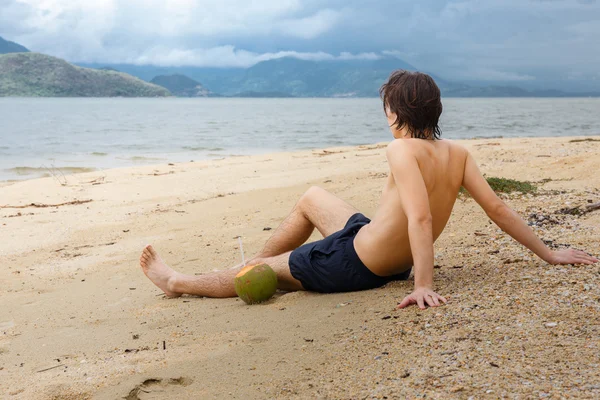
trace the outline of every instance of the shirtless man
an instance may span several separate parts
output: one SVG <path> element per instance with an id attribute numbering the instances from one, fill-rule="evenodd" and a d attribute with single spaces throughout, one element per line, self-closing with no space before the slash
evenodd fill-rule
<path id="1" fill-rule="evenodd" d="M 394 280 L 407 280 L 414 265 L 414 290 L 398 304 L 399 309 L 415 303 L 422 309 L 446 303 L 446 299 L 433 291 L 434 242 L 442 232 L 451 214 L 459 190 L 462 185 L 499 227 L 549 264 L 593 264 L 599 260 L 582 251 L 571 249 L 552 251 L 540 240 L 519 215 L 498 198 L 481 174 L 473 158 L 465 148 L 449 140 L 441 140 L 438 122 L 442 109 L 439 89 L 431 77 L 417 72 L 395 71 L 380 91 L 390 128 L 395 139 L 387 147 L 386 154 L 390 170 L 378 210 L 371 221 L 346 202 L 318 187 L 312 187 L 304 194 L 258 255 L 247 264 L 267 263 L 277 274 L 279 288 L 287 291 L 306 290 L 328 293 L 376 288 Z M 234 278 L 242 266 L 199 276 L 191 276 L 178 273 L 166 265 L 151 246 L 146 246 L 139 261 L 146 276 L 170 298 L 186 294 L 210 297 L 235 297 Z M 325 239 L 305 244 L 316 227 Z"/>

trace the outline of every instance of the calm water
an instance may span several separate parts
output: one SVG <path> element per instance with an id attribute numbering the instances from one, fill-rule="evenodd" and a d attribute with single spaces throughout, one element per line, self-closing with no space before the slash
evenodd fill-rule
<path id="1" fill-rule="evenodd" d="M 69 99 L 5 99 L 0 99 L 0 180 L 27 179 L 48 174 L 48 169 L 59 168 L 66 173 L 93 169 L 196 160 L 287 150 L 318 148 L 389 141 L 390 137 L 379 99 Z M 586 135 L 600 135 L 600 99 L 445 99 L 442 120 L 443 137 L 451 138 Z"/>

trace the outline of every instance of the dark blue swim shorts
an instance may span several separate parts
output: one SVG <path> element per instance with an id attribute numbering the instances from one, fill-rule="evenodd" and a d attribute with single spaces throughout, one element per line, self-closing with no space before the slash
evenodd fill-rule
<path id="1" fill-rule="evenodd" d="M 369 223 L 370 219 L 357 212 L 350 218 L 343 229 L 321 240 L 303 245 L 292 252 L 289 259 L 289 265 L 292 276 L 301 282 L 306 290 L 324 293 L 357 291 L 378 288 L 391 281 L 408 279 L 412 268 L 400 274 L 385 277 L 379 276 L 370 271 L 362 262 L 355 251 L 353 241 L 360 228 Z"/>

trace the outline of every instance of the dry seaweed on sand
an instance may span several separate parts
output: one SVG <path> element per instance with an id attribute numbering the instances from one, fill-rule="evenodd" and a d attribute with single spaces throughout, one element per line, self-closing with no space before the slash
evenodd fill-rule
<path id="1" fill-rule="evenodd" d="M 524 194 L 528 194 L 537 192 L 537 186 L 531 182 L 514 180 L 514 179 L 505 178 L 497 177 L 486 177 L 486 180 L 492 189 L 497 193 L 509 193 L 518 192 Z M 468 195 L 468 192 L 462 186 L 459 193 L 464 195 Z"/>
<path id="2" fill-rule="evenodd" d="M 64 206 L 69 205 L 77 205 L 84 204 L 94 201 L 89 199 L 87 200 L 77 200 L 69 202 L 54 204 L 32 203 L 25 205 L 18 206 L 6 205 L 0 206 L 0 209 L 13 208 L 19 209 L 24 208 L 48 208 Z"/>

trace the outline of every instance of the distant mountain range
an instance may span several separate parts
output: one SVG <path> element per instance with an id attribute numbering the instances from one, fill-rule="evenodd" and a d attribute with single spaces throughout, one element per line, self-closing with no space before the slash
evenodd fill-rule
<path id="1" fill-rule="evenodd" d="M 387 57 L 374 60 L 355 60 L 311 61 L 288 57 L 264 61 L 247 68 L 165 67 L 148 65 L 110 64 L 81 64 L 75 66 L 56 58 L 33 53 L 21 45 L 0 38 L 0 96 L 156 96 L 209 97 L 221 96 L 246 97 L 376 97 L 380 86 L 385 82 L 392 71 L 399 69 L 415 71 L 417 68 L 395 57 Z M 569 93 L 557 90 L 527 90 L 514 86 L 478 86 L 449 81 L 433 75 L 444 97 L 600 97 L 600 93 Z"/>
<path id="2" fill-rule="evenodd" d="M 168 90 L 121 72 L 96 70 L 72 65 L 63 60 L 53 57 L 36 53 L 21 53 L 0 54 L 0 97 L 143 97 L 162 97 L 171 95 Z"/>
<path id="3" fill-rule="evenodd" d="M 241 97 L 377 97 L 379 88 L 387 79 L 390 73 L 396 69 L 417 70 L 417 68 L 399 59 L 391 57 L 377 60 L 310 61 L 288 57 L 261 62 L 248 68 L 164 67 L 145 65 L 113 64 L 108 65 L 90 64 L 81 64 L 93 68 L 110 67 L 151 82 L 156 75 L 175 75 L 184 76 L 201 83 L 203 87 L 210 91 L 224 96 Z M 600 97 L 600 92 L 572 93 L 556 90 L 528 90 L 514 86 L 493 85 L 489 86 L 478 86 L 449 81 L 438 76 L 432 75 L 440 88 L 444 97 Z"/>
<path id="4" fill-rule="evenodd" d="M 175 74 L 173 75 L 161 75 L 154 77 L 151 81 L 151 83 L 161 86 L 169 90 L 172 95 L 180 97 L 220 97 L 204 87 L 198 82 L 186 76 L 179 74 Z"/>

